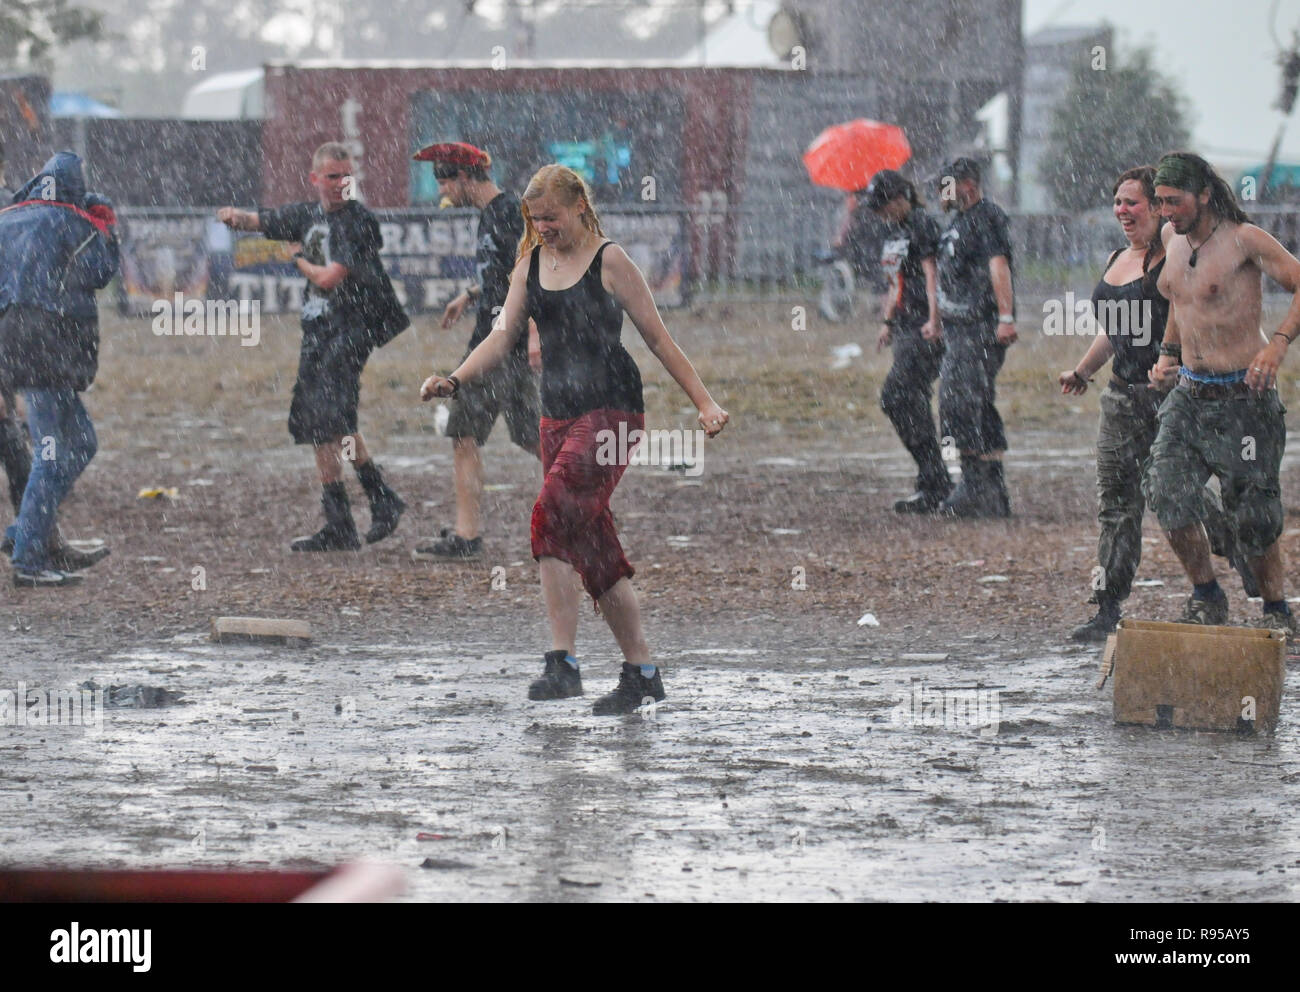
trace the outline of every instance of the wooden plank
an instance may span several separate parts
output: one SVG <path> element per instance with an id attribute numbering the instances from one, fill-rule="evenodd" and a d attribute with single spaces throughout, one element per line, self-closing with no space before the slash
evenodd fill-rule
<path id="1" fill-rule="evenodd" d="M 1117 630 L 1114 663 L 1114 722 L 1202 729 L 1235 730 L 1252 711 L 1254 729 L 1270 732 L 1276 727 L 1285 675 L 1285 636 L 1279 631 L 1257 628 L 1219 627 L 1123 620 Z"/>
<path id="2" fill-rule="evenodd" d="M 306 621 L 286 619 L 241 617 L 220 617 L 213 620 L 212 625 L 211 640 L 220 643 L 243 642 L 274 642 L 281 643 L 310 641 L 312 637 L 310 624 Z"/>
<path id="3" fill-rule="evenodd" d="M 1099 681 L 1095 684 L 1098 690 L 1104 687 L 1107 680 L 1114 670 L 1114 660 L 1118 634 L 1109 634 L 1106 640 L 1101 664 Z"/>

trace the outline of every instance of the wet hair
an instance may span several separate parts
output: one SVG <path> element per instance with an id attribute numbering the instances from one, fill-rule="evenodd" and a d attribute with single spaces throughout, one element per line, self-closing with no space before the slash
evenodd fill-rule
<path id="1" fill-rule="evenodd" d="M 1230 186 L 1204 158 L 1189 152 L 1177 151 L 1163 155 L 1157 167 L 1157 185 L 1168 185 L 1198 194 L 1208 187 L 1210 194 L 1208 206 L 1218 217 L 1237 223 L 1248 223 L 1249 219 L 1238 203 Z"/>
<path id="2" fill-rule="evenodd" d="M 529 202 L 548 194 L 555 195 L 566 207 L 572 207 L 583 201 L 586 207 L 582 214 L 582 222 L 585 227 L 600 238 L 606 238 L 592 202 L 593 198 L 589 187 L 584 179 L 571 168 L 557 164 L 550 164 L 539 169 L 529 181 L 521 198 L 521 210 L 525 223 L 525 231 L 519 243 L 517 261 L 522 259 L 541 243 L 541 238 L 531 218 Z"/>
<path id="3" fill-rule="evenodd" d="M 326 142 L 318 147 L 314 152 L 312 158 L 312 171 L 318 170 L 325 161 L 352 161 L 352 154 L 348 146 L 338 142 Z"/>
<path id="4" fill-rule="evenodd" d="M 1112 197 L 1117 195 L 1119 187 L 1126 182 L 1133 181 L 1138 182 L 1149 205 L 1154 205 L 1155 197 L 1155 182 L 1156 170 L 1153 166 L 1145 165 L 1128 169 L 1117 178 L 1112 188 Z M 1163 250 L 1161 234 L 1165 222 L 1164 218 L 1157 215 L 1157 224 L 1153 237 L 1147 244 L 1142 267 L 1144 289 L 1149 291 L 1151 278 L 1149 271 L 1152 255 L 1158 250 Z"/>
<path id="5" fill-rule="evenodd" d="M 444 163 L 435 163 L 434 168 L 435 179 L 442 180 L 453 179 L 463 173 L 470 181 L 486 181 L 490 179 L 490 175 L 486 167 L 478 166 L 469 167 Z"/>

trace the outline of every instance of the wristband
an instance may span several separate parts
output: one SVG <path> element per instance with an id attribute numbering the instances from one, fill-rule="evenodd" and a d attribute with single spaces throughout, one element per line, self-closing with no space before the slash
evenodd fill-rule
<path id="1" fill-rule="evenodd" d="M 1287 341 L 1288 345 L 1292 343 L 1294 339 L 1279 331 L 1274 333 L 1273 337 L 1281 336 Z"/>
<path id="2" fill-rule="evenodd" d="M 460 380 L 454 375 L 450 375 L 446 377 L 448 381 L 452 383 L 453 387 L 453 391 L 451 395 L 452 398 L 456 397 L 459 391 L 460 385 Z"/>
<path id="3" fill-rule="evenodd" d="M 1160 355 L 1165 356 L 1174 357 L 1180 360 L 1182 356 L 1181 346 L 1176 344 L 1170 344 L 1162 342 L 1159 351 Z"/>
<path id="4" fill-rule="evenodd" d="M 998 324 L 1014 324 L 1015 320 L 1014 316 L 1006 315 L 1000 315 L 998 318 Z"/>
<path id="5" fill-rule="evenodd" d="M 1091 384 L 1092 380 L 1084 376 L 1076 370 L 1072 370 L 1072 375 L 1078 380 L 1086 384 Z"/>

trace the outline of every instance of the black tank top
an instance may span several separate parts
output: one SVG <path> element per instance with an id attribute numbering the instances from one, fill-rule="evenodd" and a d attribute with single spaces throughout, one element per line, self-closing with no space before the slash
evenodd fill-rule
<path id="1" fill-rule="evenodd" d="M 601 245 L 586 272 L 577 283 L 565 290 L 551 291 L 539 286 L 540 245 L 532 250 L 527 281 L 527 313 L 538 326 L 542 363 L 540 395 L 542 416 L 555 419 L 571 419 L 596 409 L 613 409 L 634 413 L 644 413 L 641 377 L 633 359 L 620 342 L 624 310 L 602 286 L 602 254 L 612 241 Z"/>
<path id="2" fill-rule="evenodd" d="M 1155 287 L 1165 262 L 1164 257 L 1146 275 L 1119 286 L 1108 284 L 1103 277 L 1119 255 L 1117 251 L 1111 257 L 1092 295 L 1092 305 L 1099 327 L 1106 332 L 1114 349 L 1112 372 L 1116 377 L 1129 384 L 1147 384 L 1147 372 L 1156 364 L 1168 316 L 1169 303 Z"/>

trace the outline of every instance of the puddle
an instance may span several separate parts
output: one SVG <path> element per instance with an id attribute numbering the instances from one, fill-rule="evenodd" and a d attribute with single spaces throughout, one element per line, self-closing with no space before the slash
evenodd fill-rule
<path id="1" fill-rule="evenodd" d="M 820 900 L 1284 900 L 1300 894 L 1300 825 L 1290 811 L 1291 784 L 1300 773 L 1300 738 L 1287 719 L 1271 739 L 1116 727 L 1107 693 L 1093 692 L 1095 651 L 1009 655 L 985 639 L 881 648 L 879 659 L 862 657 L 853 632 L 843 643 L 809 643 L 799 652 L 763 647 L 764 632 L 752 629 L 750 645 L 689 647 L 692 630 L 664 645 L 666 704 L 623 718 L 594 718 L 590 701 L 613 686 L 619 662 L 603 640 L 583 660 L 584 697 L 546 703 L 524 698 L 541 661 L 531 653 L 499 650 L 501 642 L 317 644 L 307 649 L 226 649 L 190 634 L 114 656 L 123 662 L 167 670 L 166 687 L 135 682 L 110 687 L 109 711 L 93 741 L 74 728 L 0 728 L 0 757 L 21 748 L 24 782 L 0 776 L 9 814 L 0 824 L 0 843 L 25 862 L 205 865 L 298 862 L 333 864 L 359 855 L 403 867 L 409 900 Z M 1297 693 L 1291 686 L 1282 709 L 1294 713 Z M 126 711 L 158 707 L 146 721 Z M 196 652 L 213 655 L 216 663 L 195 665 Z"/>

